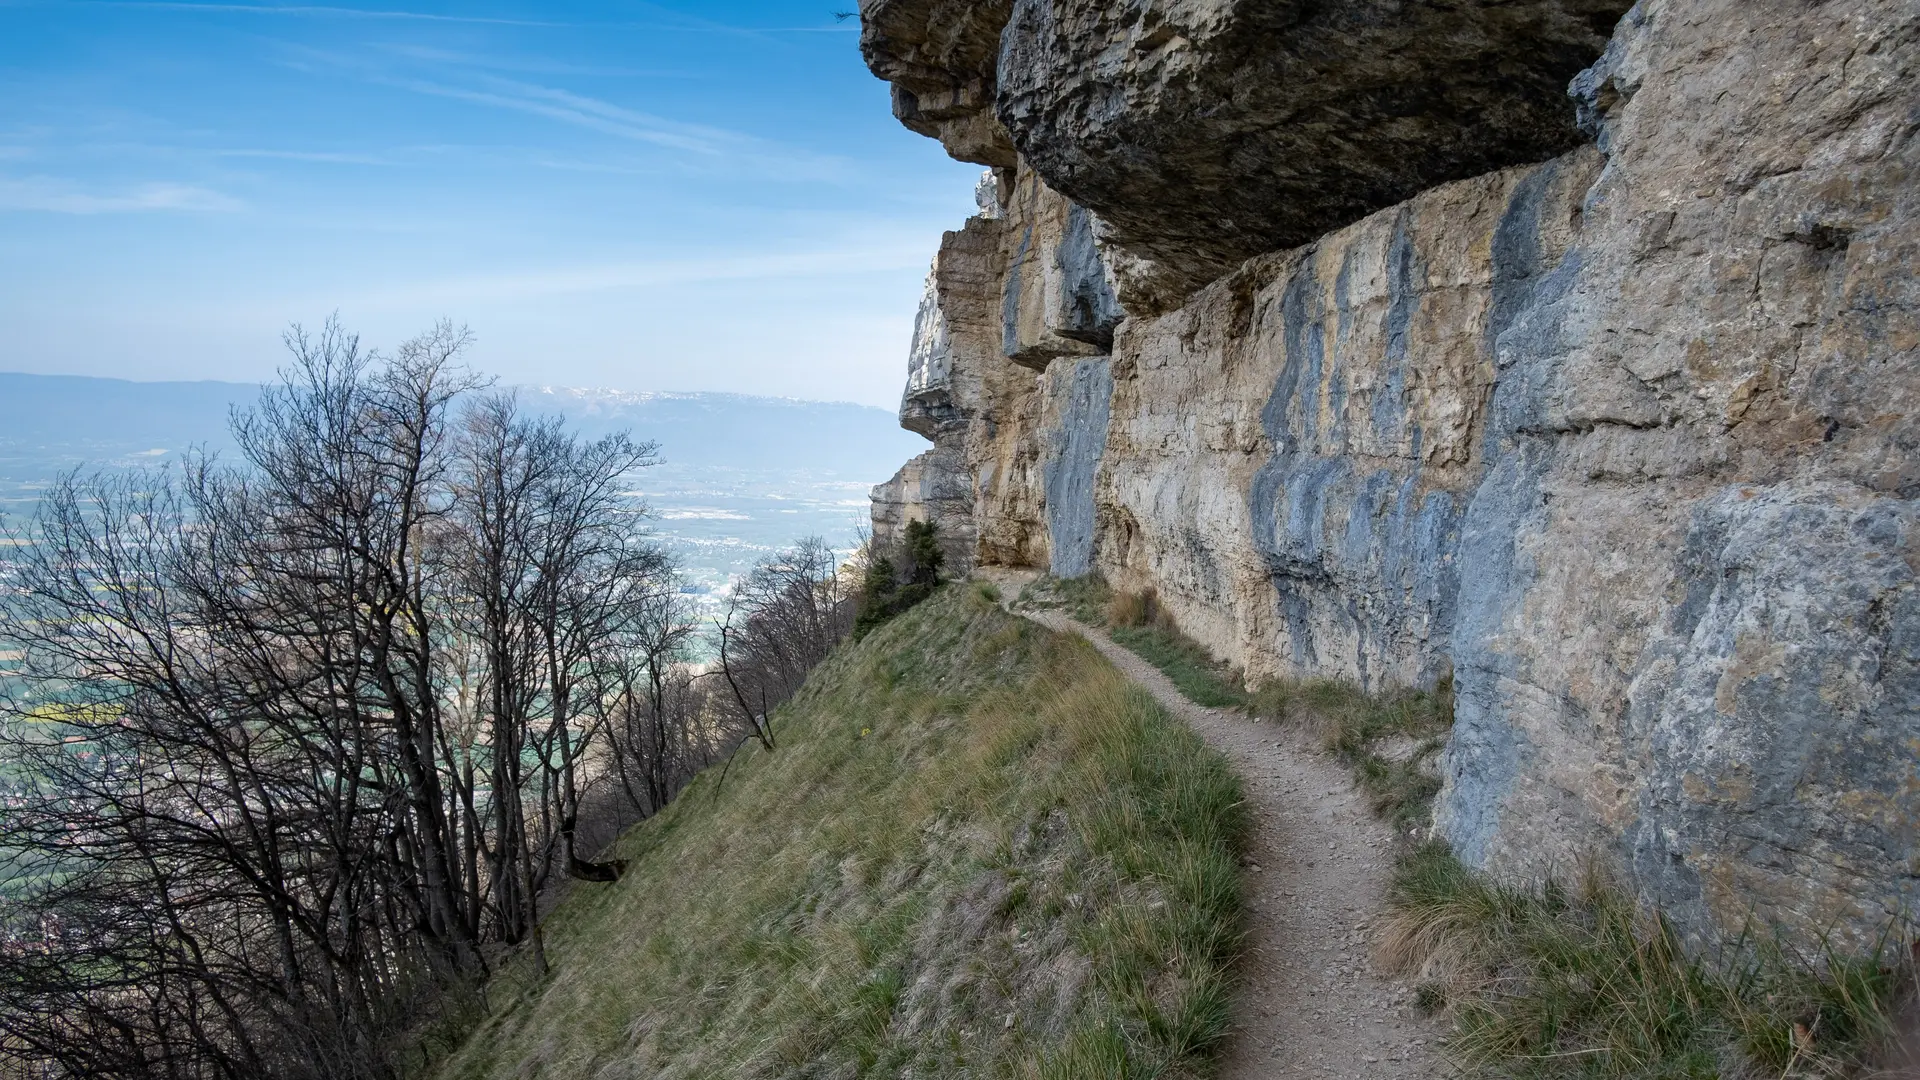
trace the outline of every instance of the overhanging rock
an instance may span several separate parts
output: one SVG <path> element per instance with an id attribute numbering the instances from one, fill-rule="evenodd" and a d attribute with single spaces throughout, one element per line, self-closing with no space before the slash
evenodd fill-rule
<path id="1" fill-rule="evenodd" d="M 893 86 L 893 113 L 907 128 L 940 141 L 958 159 L 989 166 L 1010 167 L 1016 163 L 1014 147 L 992 112 L 1001 32 L 1011 12 L 1012 0 L 861 0 L 862 53 L 872 71 Z"/>
<path id="2" fill-rule="evenodd" d="M 976 4 L 949 0 L 870 0 L 862 45 L 871 68 L 896 87 L 896 111 L 909 127 L 941 139 L 958 158 L 1005 167 L 1016 151 L 1052 188 L 1100 216 L 1110 242 L 1145 262 L 1122 274 L 1123 302 L 1137 315 L 1168 309 L 1252 256 L 1303 244 L 1437 185 L 1559 155 L 1582 141 L 1567 83 L 1598 57 L 1628 0 L 1464 0 L 1447 4 L 1378 0 L 1016 0 Z"/>

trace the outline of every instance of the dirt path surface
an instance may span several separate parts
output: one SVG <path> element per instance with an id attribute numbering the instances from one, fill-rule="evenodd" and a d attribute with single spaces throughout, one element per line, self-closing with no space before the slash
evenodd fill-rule
<path id="1" fill-rule="evenodd" d="M 1222 1080 L 1293 1077 L 1424 1079 L 1447 1074 L 1434 1046 L 1438 1032 L 1415 1012 L 1410 989 L 1375 970 L 1370 959 L 1392 866 L 1394 838 L 1386 825 L 1375 819 L 1343 768 L 1290 733 L 1239 715 L 1199 706 L 1186 699 L 1161 672 L 1099 631 L 1055 611 L 1024 611 L 1024 615 L 1056 631 L 1078 633 L 1230 760 L 1246 784 L 1254 825 L 1250 849 L 1250 938 L 1240 969 L 1242 988 L 1220 1073 Z"/>

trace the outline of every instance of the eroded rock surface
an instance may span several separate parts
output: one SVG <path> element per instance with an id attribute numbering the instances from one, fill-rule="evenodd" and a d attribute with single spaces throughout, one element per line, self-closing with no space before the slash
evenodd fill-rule
<path id="1" fill-rule="evenodd" d="M 1107 221 L 1110 240 L 1140 261 L 1128 297 L 1135 310 L 1164 310 L 1253 255 L 1300 244 L 1438 184 L 1564 153 L 1582 141 L 1565 85 L 1597 58 L 1629 0 L 1474 0 L 1445 4 L 1374 0 L 1309 3 L 1304 0 L 1004 0 L 979 4 L 937 0 L 874 0 L 865 6 L 863 46 L 871 68 L 894 85 L 896 114 L 964 160 L 1010 167 L 1015 153 L 1055 188 Z"/>
<path id="2" fill-rule="evenodd" d="M 1526 221 L 1528 243 L 1552 257 L 1573 246 L 1579 202 L 1598 167 L 1598 155 L 1588 151 L 1534 170 L 1512 170 L 1438 189 L 1298 250 L 1252 261 L 1172 314 L 1127 322 L 1116 362 L 1128 373 L 1119 380 L 1103 490 L 1108 526 L 1101 564 L 1118 585 L 1159 588 L 1183 624 L 1258 678 L 1300 672 L 1345 676 L 1369 685 L 1431 684 L 1448 674 L 1460 579 L 1458 548 L 1462 519 L 1485 470 L 1485 406 L 1497 373 L 1490 342 L 1543 271 L 1538 262 L 1502 258 L 1514 241 L 1495 242 L 1515 203 L 1552 209 Z"/>
<path id="3" fill-rule="evenodd" d="M 903 426 L 928 437 L 936 447 L 875 492 L 874 538 L 883 546 L 894 544 L 908 519 L 934 520 L 945 540 L 950 565 L 1049 565 L 1048 475 L 1071 477 L 1080 498 L 1082 561 L 1090 557 L 1093 476 L 1105 438 L 1105 413 L 1094 426 L 1083 416 L 1066 471 L 1059 465 L 1061 438 L 1033 433 L 1060 431 L 1060 412 L 1078 400 L 1071 393 L 1053 394 L 1049 364 L 1057 358 L 1103 358 L 1121 314 L 1108 272 L 1093 244 L 1089 216 L 1046 187 L 1029 169 L 1008 174 L 1004 202 L 999 181 L 990 173 L 979 186 L 980 213 L 943 238 L 916 321 L 901 412 Z"/>
<path id="4" fill-rule="evenodd" d="M 999 47 L 992 94 L 1020 159 L 999 169 L 1005 203 L 948 238 L 935 279 L 947 326 L 947 399 L 910 393 L 905 416 L 949 454 L 951 490 L 967 490 L 974 559 L 1070 574 L 1091 565 L 1125 588 L 1155 587 L 1183 627 L 1250 674 L 1342 675 L 1377 686 L 1454 680 L 1458 709 L 1435 826 L 1469 862 L 1520 877 L 1611 852 L 1645 895 L 1697 931 L 1738 927 L 1751 912 L 1792 926 L 1866 928 L 1920 900 L 1920 186 L 1920 7 L 1900 0 L 1644 0 L 1583 73 L 1617 4 L 1259 5 L 1210 0 L 1117 4 L 1018 0 Z M 1444 71 L 1438 41 L 1394 45 L 1406 19 L 1443 19 L 1431 33 L 1484 68 L 1393 113 L 1388 93 L 1344 92 L 1386 72 Z M 1465 132 L 1505 133 L 1392 163 L 1395 133 L 1430 129 L 1447 100 Z M 1337 25 L 1381 55 L 1315 82 L 1288 72 L 1335 70 Z M 1555 109 L 1534 97 L 1551 74 L 1574 89 Z M 1498 68 L 1519 88 L 1497 109 L 1490 97 Z M 1285 123 L 1250 120 L 1289 100 Z M 1567 136 L 1577 114 L 1591 143 Z"/>
<path id="5" fill-rule="evenodd" d="M 997 113 L 1027 162 L 1058 188 L 1110 222 L 1116 243 L 1165 267 L 1170 300 L 1261 252 L 1295 246 L 1434 185 L 1560 154 L 1580 142 L 1565 91 L 1568 79 L 1592 63 L 1627 4 L 1624 0 L 1471 1 L 1447 5 L 1374 0 L 1321 3 L 1256 0 L 1019 0 L 1002 42 Z"/>
<path id="6" fill-rule="evenodd" d="M 910 129 L 941 141 L 956 158 L 985 165 L 1012 167 L 1017 159 L 1010 138 L 993 113 L 1000 34 L 1011 12 L 1012 0 L 862 0 L 859 6 L 862 23 L 861 51 L 872 70 L 893 85 L 893 113 Z"/>
<path id="7" fill-rule="evenodd" d="M 1920 604 L 1914 498 L 1920 494 L 1920 185 L 1920 143 L 1920 7 L 1867 0 L 1819 5 L 1672 0 L 1640 6 L 1580 88 L 1608 162 L 1584 200 L 1582 239 L 1523 297 L 1493 345 L 1499 371 L 1487 418 L 1488 470 L 1463 523 L 1462 608 L 1453 631 L 1460 709 L 1439 823 L 1463 854 L 1488 865 L 1525 871 L 1592 841 L 1622 850 L 1647 893 L 1694 925 L 1736 925 L 1748 910 L 1810 926 L 1869 924 L 1920 898 Z"/>

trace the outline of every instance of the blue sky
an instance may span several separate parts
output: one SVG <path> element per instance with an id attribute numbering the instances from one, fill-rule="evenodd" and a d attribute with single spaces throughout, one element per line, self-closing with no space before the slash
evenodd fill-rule
<path id="1" fill-rule="evenodd" d="M 887 89 L 860 64 L 855 23 L 832 18 L 856 0 L 362 5 L 0 2 L 0 370 L 160 379 L 263 379 L 280 363 L 279 332 L 292 322 L 317 323 L 334 312 L 371 342 L 391 344 L 445 315 L 477 333 L 476 365 L 511 382 L 646 389 L 719 390 L 892 404 L 898 400 L 914 307 L 940 232 L 964 220 L 977 172 L 891 120 Z"/>

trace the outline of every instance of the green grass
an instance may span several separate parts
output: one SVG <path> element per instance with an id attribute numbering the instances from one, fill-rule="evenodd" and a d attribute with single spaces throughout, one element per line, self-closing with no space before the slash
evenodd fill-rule
<path id="1" fill-rule="evenodd" d="M 1247 693 L 1235 682 L 1236 674 L 1215 662 L 1204 648 L 1176 630 L 1154 625 L 1112 628 L 1109 633 L 1115 641 L 1139 655 L 1167 675 L 1182 695 L 1203 706 L 1214 708 L 1244 707 L 1248 700 Z"/>
<path id="2" fill-rule="evenodd" d="M 1106 626 L 1106 611 L 1115 593 L 1098 574 L 1089 574 L 1081 577 L 1068 579 L 1044 577 L 1027 586 L 1020 597 L 1020 602 L 1031 606 L 1064 608 L 1075 620 L 1094 626 Z"/>
<path id="3" fill-rule="evenodd" d="M 1020 599 L 1029 606 L 1059 608 L 1083 623 L 1106 629 L 1111 638 L 1164 672 L 1183 696 L 1203 706 L 1244 710 L 1258 719 L 1306 726 L 1317 734 L 1325 747 L 1350 766 L 1377 813 L 1404 832 L 1425 826 L 1440 784 L 1434 762 L 1452 725 L 1452 695 L 1450 682 L 1430 691 L 1399 689 L 1370 694 L 1348 681 L 1333 679 L 1274 679 L 1249 692 L 1240 671 L 1218 660 L 1181 630 L 1152 593 L 1117 592 L 1096 574 L 1074 580 L 1045 579 L 1030 586 Z"/>
<path id="4" fill-rule="evenodd" d="M 1688 948 L 1666 919 L 1643 908 L 1605 875 L 1591 870 L 1571 890 L 1552 881 L 1530 889 L 1499 885 L 1461 865 L 1441 845 L 1427 845 L 1401 861 L 1394 886 L 1387 957 L 1421 981 L 1421 997 L 1430 1007 L 1450 1010 L 1456 1023 L 1451 1055 L 1469 1073 L 1514 1078 L 1669 1078 L 1841 1076 L 1860 1072 L 1890 1032 L 1896 999 L 1916 988 L 1909 950 L 1890 935 L 1864 955 L 1822 947 L 1807 953 L 1776 938 L 1742 938 L 1711 952 Z"/>
<path id="5" fill-rule="evenodd" d="M 1203 646 L 1181 631 L 1152 594 L 1115 592 L 1096 574 L 1074 579 L 1045 579 L 1030 587 L 1021 600 L 1031 606 L 1061 608 L 1080 622 L 1106 629 L 1114 640 L 1162 671 L 1186 698 L 1209 708 L 1244 708 L 1251 702 L 1238 670 L 1215 659 Z"/>
<path id="6" fill-rule="evenodd" d="M 1249 696 L 1248 711 L 1262 718 L 1305 724 L 1317 731 L 1324 747 L 1348 765 L 1375 812 L 1402 832 L 1419 830 L 1430 822 L 1432 801 L 1441 786 L 1434 761 L 1452 727 L 1452 695 L 1450 682 L 1430 691 L 1402 689 L 1370 694 L 1341 679 L 1269 680 Z"/>
<path id="7" fill-rule="evenodd" d="M 486 990 L 493 1009 L 430 1072 L 442 1080 L 501 1077 L 716 1078 L 792 1076 L 1112 1078 L 1201 1076 L 1226 1024 L 1230 990 L 1226 969 L 1240 936 L 1241 791 L 1227 764 L 1080 641 L 1003 614 L 978 590 L 952 586 L 832 657 L 776 718 L 783 739 L 778 751 L 745 750 L 721 786 L 713 770 L 616 846 L 631 867 L 616 885 L 577 887 L 547 921 L 552 975 L 538 979 L 525 964 L 508 965 Z"/>

